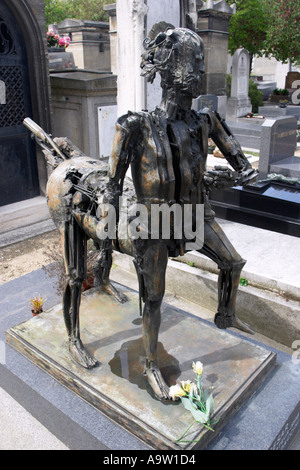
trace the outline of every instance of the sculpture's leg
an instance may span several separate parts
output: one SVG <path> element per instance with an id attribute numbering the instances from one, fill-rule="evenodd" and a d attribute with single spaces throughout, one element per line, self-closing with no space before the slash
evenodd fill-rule
<path id="1" fill-rule="evenodd" d="M 118 302 L 123 303 L 127 301 L 127 297 L 114 286 L 111 282 L 109 278 L 111 268 L 112 264 L 112 249 L 110 241 L 104 241 L 99 244 L 95 244 L 99 251 L 99 255 L 97 257 L 93 267 L 95 276 L 94 285 L 97 287 L 101 287 L 102 290 L 108 294 L 113 296 Z"/>
<path id="2" fill-rule="evenodd" d="M 237 318 L 235 314 L 236 304 L 236 299 L 238 290 L 241 271 L 246 262 L 241 258 L 232 245 L 223 231 L 213 218 L 207 218 L 205 221 L 204 236 L 204 246 L 200 251 L 217 263 L 220 270 L 218 281 L 218 310 L 215 316 L 215 324 L 220 328 L 224 328 L 233 327 L 245 332 L 253 334 L 254 332 L 251 327 Z"/>
<path id="3" fill-rule="evenodd" d="M 71 220 L 70 222 L 66 222 L 63 236 L 64 256 L 67 278 L 63 296 L 63 310 L 64 318 L 69 340 L 69 350 L 72 357 L 77 363 L 86 368 L 93 368 L 97 363 L 96 359 L 86 350 L 80 338 L 79 317 L 79 313 L 81 297 L 81 291 L 82 283 L 85 277 L 86 251 L 86 236 L 75 221 Z"/>
<path id="4" fill-rule="evenodd" d="M 152 389 L 158 399 L 163 400 L 169 399 L 169 388 L 163 378 L 157 363 L 157 353 L 158 337 L 161 320 L 161 306 L 165 289 L 165 274 L 168 258 L 168 252 L 166 244 L 158 240 L 157 242 L 149 241 L 145 241 L 143 249 L 138 254 L 139 259 L 137 263 L 140 267 L 139 275 L 142 276 L 144 301 L 145 303 L 143 313 L 143 339 L 146 355 L 145 374 Z"/>
<path id="5" fill-rule="evenodd" d="M 218 311 L 215 317 L 215 324 L 220 328 L 224 328 L 233 327 L 250 334 L 254 333 L 253 329 L 248 325 L 240 320 L 235 315 L 236 299 L 239 283 L 241 270 L 245 264 L 244 260 L 237 262 L 233 262 L 230 268 L 220 270 L 218 282 Z"/>

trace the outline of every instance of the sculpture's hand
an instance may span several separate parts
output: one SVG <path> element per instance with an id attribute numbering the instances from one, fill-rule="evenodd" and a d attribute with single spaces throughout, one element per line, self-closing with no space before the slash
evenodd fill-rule
<path id="1" fill-rule="evenodd" d="M 215 166 L 213 170 L 208 170 L 204 175 L 203 181 L 207 191 L 211 191 L 213 189 L 223 189 L 235 186 L 243 186 L 256 181 L 258 173 L 254 169 L 250 168 L 246 169 L 247 170 L 235 171 L 231 170 L 228 166 Z"/>
<path id="2" fill-rule="evenodd" d="M 236 179 L 236 172 L 232 171 L 229 167 L 225 166 L 215 166 L 213 170 L 208 170 L 204 175 L 204 184 L 208 192 L 209 191 L 215 188 L 218 189 L 222 189 L 228 187 L 234 186 Z"/>
<path id="3" fill-rule="evenodd" d="M 245 186 L 249 184 L 255 183 L 255 182 L 257 179 L 258 175 L 258 171 L 257 171 L 251 167 L 245 170 L 238 172 L 238 177 L 235 186 Z"/>

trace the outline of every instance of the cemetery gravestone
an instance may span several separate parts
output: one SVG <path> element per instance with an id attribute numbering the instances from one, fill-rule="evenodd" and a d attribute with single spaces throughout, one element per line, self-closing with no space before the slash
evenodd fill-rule
<path id="1" fill-rule="evenodd" d="M 244 116 L 249 112 L 251 112 L 252 108 L 250 100 L 248 95 L 249 85 L 249 79 L 250 57 L 248 51 L 244 49 L 238 49 L 233 56 L 232 73 L 231 96 L 228 100 L 227 105 L 227 117 L 232 119 Z"/>
<path id="2" fill-rule="evenodd" d="M 67 18 L 57 25 L 58 32 L 62 36 L 68 36 L 71 38 L 71 42 L 68 48 L 68 52 L 73 54 L 75 65 L 79 68 L 89 70 L 103 71 L 107 72 L 110 71 L 110 46 L 108 29 L 109 27 L 108 23 L 104 22 L 71 19 Z"/>
<path id="3" fill-rule="evenodd" d="M 68 70 L 72 70 L 76 69 L 73 54 L 72 52 L 60 51 L 62 52 L 53 52 L 49 54 L 49 68 L 50 72 L 63 71 Z"/>
<path id="4" fill-rule="evenodd" d="M 195 100 L 194 101 L 194 109 L 198 111 L 199 111 L 205 108 L 209 108 L 212 111 L 217 111 L 218 109 L 218 98 L 216 95 L 212 94 L 208 94 L 206 95 L 201 95 Z"/>
<path id="5" fill-rule="evenodd" d="M 274 119 L 268 119 L 262 124 L 261 145 L 260 151 L 259 170 L 260 179 L 264 179 L 268 173 L 277 173 L 289 177 L 300 177 L 300 157 L 294 156 L 296 145 L 296 135 L 297 121 L 296 117 L 289 117 L 285 116 Z"/>
<path id="6" fill-rule="evenodd" d="M 285 88 L 288 89 L 294 89 L 295 87 L 294 82 L 300 80 L 300 73 L 296 71 L 292 71 L 288 72 L 286 77 L 285 84 Z"/>
<path id="7" fill-rule="evenodd" d="M 117 89 L 116 76 L 110 74 L 90 72 L 83 70 L 69 72 L 61 72 L 55 73 L 50 75 L 51 83 L 53 115 L 53 135 L 66 135 L 75 145 L 92 158 L 99 158 L 103 153 L 99 146 L 98 109 L 103 107 L 116 105 L 116 99 Z"/>

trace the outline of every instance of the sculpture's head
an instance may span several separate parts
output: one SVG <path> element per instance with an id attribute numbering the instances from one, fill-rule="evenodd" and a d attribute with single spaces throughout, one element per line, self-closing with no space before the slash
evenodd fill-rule
<path id="1" fill-rule="evenodd" d="M 175 28 L 163 22 L 154 25 L 150 32 L 149 37 L 145 39 L 144 44 L 145 51 L 142 57 L 141 67 L 143 70 L 142 74 L 152 83 L 158 71 L 161 76 L 161 84 L 162 88 L 169 88 L 176 89 L 195 98 L 201 93 L 201 77 L 204 72 L 204 47 L 203 42 L 197 33 L 189 29 L 183 28 Z"/>

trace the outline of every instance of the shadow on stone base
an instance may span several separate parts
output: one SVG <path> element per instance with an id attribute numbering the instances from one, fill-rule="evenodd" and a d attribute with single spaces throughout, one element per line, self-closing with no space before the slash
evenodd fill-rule
<path id="1" fill-rule="evenodd" d="M 186 437 L 189 442 L 178 444 L 177 440 L 192 423 L 193 418 L 180 402 L 160 402 L 155 398 L 143 374 L 144 354 L 141 321 L 138 304 L 138 293 L 120 286 L 130 300 L 124 305 L 117 304 L 111 297 L 92 289 L 83 295 L 81 306 L 81 337 L 88 350 L 99 360 L 100 366 L 90 370 L 83 369 L 71 360 L 67 348 L 67 340 L 61 304 L 7 331 L 7 342 L 17 350 L 59 381 L 154 449 L 173 449 L 177 450 L 204 449 L 263 380 L 275 364 L 276 354 L 225 330 L 219 330 L 212 324 L 165 304 L 163 309 L 158 352 L 160 369 L 169 387 L 181 380 L 195 380 L 191 362 L 199 360 L 204 364 L 203 388 L 213 387 L 215 407 L 212 420 L 219 419 L 214 433 L 195 423 Z"/>

